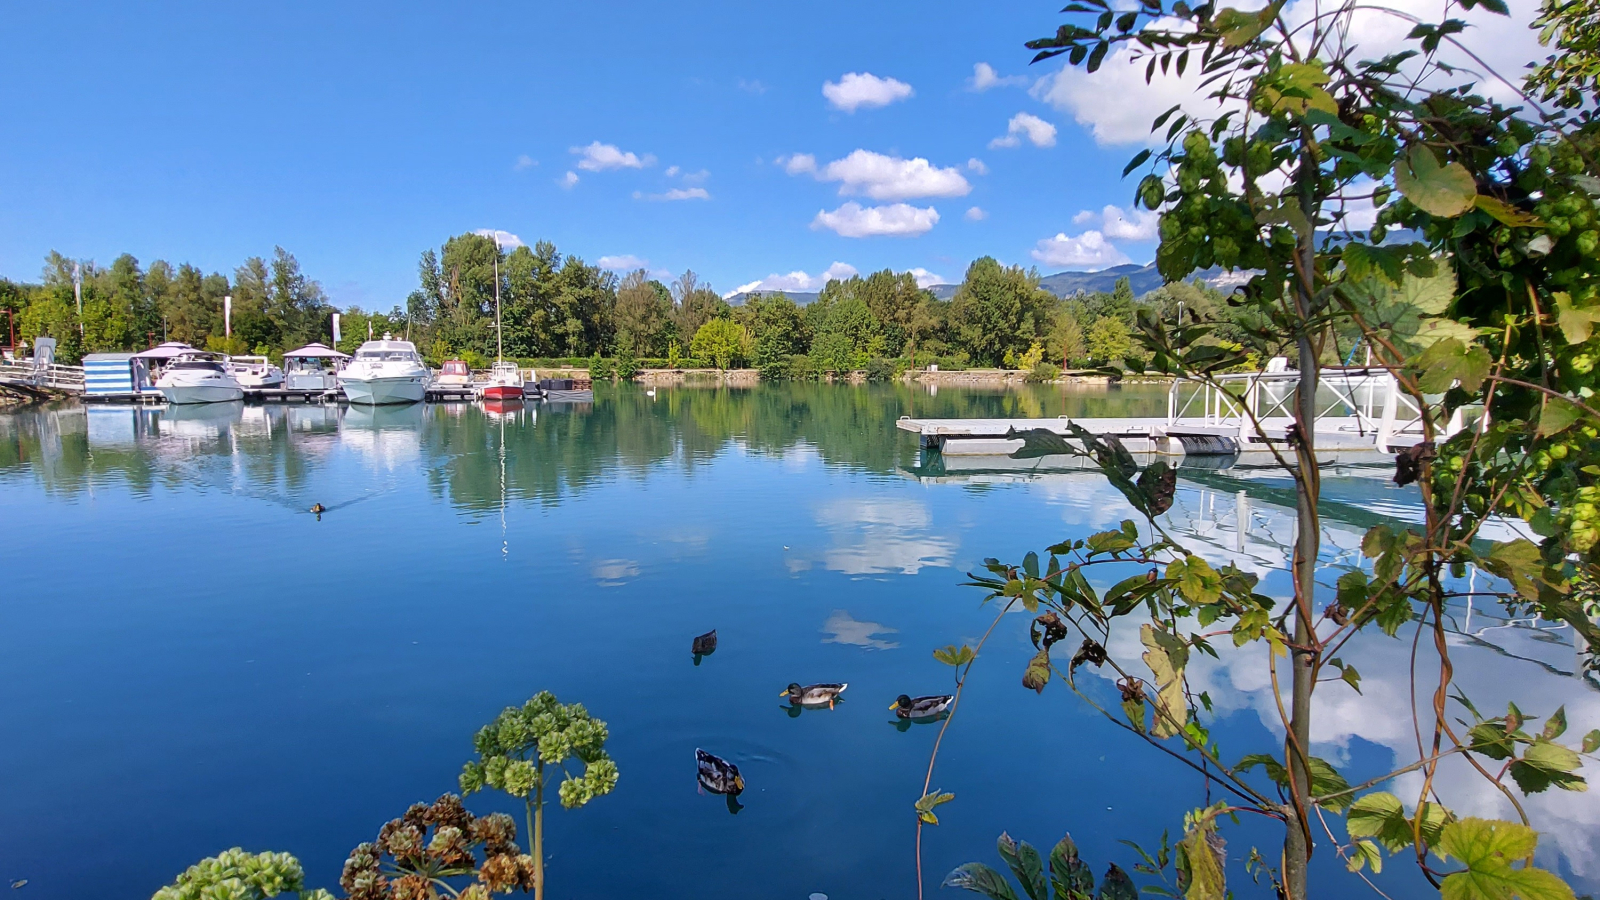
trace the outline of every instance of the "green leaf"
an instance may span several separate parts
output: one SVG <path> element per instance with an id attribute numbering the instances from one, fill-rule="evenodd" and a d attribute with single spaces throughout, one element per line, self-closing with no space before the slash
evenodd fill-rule
<path id="1" fill-rule="evenodd" d="M 1283 0 L 1278 0 L 1260 11 L 1244 12 L 1231 8 L 1226 8 L 1217 13 L 1214 21 L 1217 32 L 1222 36 L 1223 45 L 1228 48 L 1238 48 L 1256 39 L 1269 27 L 1283 5 Z"/>
<path id="2" fill-rule="evenodd" d="M 1467 392 L 1477 392 L 1490 371 L 1492 359 L 1487 349 L 1477 344 L 1467 346 L 1454 337 L 1445 337 L 1433 343 L 1416 358 L 1407 363 L 1418 375 L 1418 385 L 1424 393 L 1443 393 L 1458 381 Z"/>
<path id="3" fill-rule="evenodd" d="M 1510 774 L 1521 790 L 1527 794 L 1539 793 L 1553 786 L 1566 790 L 1582 792 L 1587 790 L 1587 783 L 1582 777 L 1570 774 L 1581 766 L 1581 760 L 1577 753 L 1564 746 L 1544 740 L 1537 740 L 1528 746 L 1521 758 L 1510 766 Z"/>
<path id="4" fill-rule="evenodd" d="M 1188 888 L 1185 894 L 1185 900 L 1223 900 L 1227 895 L 1223 865 L 1211 843 L 1215 828 L 1214 818 L 1207 814 L 1185 836 L 1179 843 L 1187 863 L 1188 873 Z"/>
<path id="5" fill-rule="evenodd" d="M 1036 849 L 1026 842 L 1018 843 L 1003 832 L 998 841 L 998 851 L 1020 883 L 1030 900 L 1047 900 L 1045 877 L 1041 858 Z"/>
<path id="6" fill-rule="evenodd" d="M 1491 573 L 1510 582 L 1516 591 L 1527 600 L 1536 601 L 1539 597 L 1539 586 L 1543 579 L 1543 561 L 1538 547 L 1526 539 L 1520 538 L 1511 541 L 1494 543 L 1488 556 L 1480 559 L 1480 565 Z"/>
<path id="7" fill-rule="evenodd" d="M 1364 866 L 1369 865 L 1375 874 L 1382 872 L 1383 857 L 1381 849 L 1372 841 L 1363 839 L 1354 842 L 1352 855 L 1347 863 L 1348 870 L 1354 872 L 1360 871 Z"/>
<path id="8" fill-rule="evenodd" d="M 1353 838 L 1374 838 L 1392 852 L 1398 852 L 1412 843 L 1412 832 L 1410 823 L 1404 813 L 1403 803 L 1394 794 L 1386 792 L 1376 792 L 1362 797 L 1353 803 L 1346 816 L 1347 833 Z"/>
<path id="9" fill-rule="evenodd" d="M 1571 295 L 1564 292 L 1558 292 L 1553 295 L 1556 302 L 1558 323 L 1568 343 L 1576 346 L 1589 340 L 1594 325 L 1600 321 L 1600 310 L 1573 306 Z"/>
<path id="10" fill-rule="evenodd" d="M 1443 218 L 1455 218 L 1475 207 L 1477 189 L 1471 173 L 1457 161 L 1441 167 L 1432 149 L 1416 144 L 1407 155 L 1396 159 L 1393 172 L 1396 186 L 1409 201 L 1428 214 Z"/>
<path id="11" fill-rule="evenodd" d="M 1140 626 L 1141 642 L 1147 649 L 1142 658 L 1154 675 L 1157 688 L 1155 703 L 1155 714 L 1150 733 L 1155 737 L 1162 739 L 1178 734 L 1187 720 L 1188 712 L 1183 688 L 1182 665 L 1162 644 L 1151 625 L 1147 623 Z"/>
<path id="12" fill-rule="evenodd" d="M 1584 412 L 1579 406 L 1565 399 L 1553 397 L 1548 397 L 1540 414 L 1537 431 L 1540 438 L 1560 433 L 1583 418 Z"/>
<path id="13" fill-rule="evenodd" d="M 1448 875 L 1440 886 L 1441 900 L 1575 900 L 1571 888 L 1553 873 L 1534 867 L 1530 862 L 1537 845 L 1538 835 L 1532 828 L 1507 821 L 1466 818 L 1445 827 L 1437 849 L 1440 855 L 1455 858 L 1466 865 L 1466 870 Z M 1522 868 L 1513 867 L 1512 862 L 1528 860 Z"/>
<path id="14" fill-rule="evenodd" d="M 1593 753 L 1600 748 L 1600 729 L 1595 729 L 1585 735 L 1582 741 L 1582 751 L 1585 755 Z"/>
<path id="15" fill-rule="evenodd" d="M 1009 883 L 995 870 L 981 863 L 968 863 L 957 868 L 950 873 L 943 882 L 943 887 L 954 887 L 981 894 L 994 900 L 1018 900 Z"/>
<path id="16" fill-rule="evenodd" d="M 1196 555 L 1190 555 L 1169 563 L 1165 577 L 1177 583 L 1178 590 L 1185 598 L 1198 605 L 1206 605 L 1217 602 L 1221 596 L 1223 585 L 1221 576 L 1202 558 Z"/>
<path id="17" fill-rule="evenodd" d="M 1557 709 L 1547 720 L 1541 734 L 1541 738 L 1548 741 L 1552 741 L 1560 737 L 1567 730 L 1567 721 L 1564 706 Z"/>
<path id="18" fill-rule="evenodd" d="M 972 661 L 975 657 L 975 651 L 969 646 L 964 644 L 959 647 L 952 645 L 933 650 L 933 656 L 940 662 L 953 667 L 960 667 Z"/>
<path id="19" fill-rule="evenodd" d="M 1091 900 L 1094 888 L 1094 878 L 1087 864 L 1083 862 L 1071 837 L 1067 835 L 1062 838 L 1051 852 L 1049 862 L 1053 891 L 1053 900 Z"/>

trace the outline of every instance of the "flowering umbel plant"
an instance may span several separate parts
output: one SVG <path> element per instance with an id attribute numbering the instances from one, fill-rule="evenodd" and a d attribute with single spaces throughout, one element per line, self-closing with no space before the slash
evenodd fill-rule
<path id="1" fill-rule="evenodd" d="M 532 890 L 535 883 L 534 859 L 518 851 L 515 820 L 501 812 L 477 818 L 464 808 L 458 795 L 446 794 L 430 805 L 414 804 L 404 815 L 383 825 L 375 842 L 359 844 L 346 860 L 340 884 L 351 900 L 437 900 L 441 898 L 488 900 L 490 894 Z M 456 886 L 469 878 L 476 878 L 469 885 Z"/>
<path id="2" fill-rule="evenodd" d="M 153 895 L 152 900 L 264 900 L 291 893 L 304 900 L 333 900 L 332 895 L 321 889 L 307 891 L 303 887 L 304 872 L 298 860 L 288 853 L 268 852 L 253 854 L 236 847 L 197 863 L 178 876 L 174 884 L 164 887 Z"/>
<path id="3" fill-rule="evenodd" d="M 479 758 L 466 764 L 459 779 L 462 791 L 469 794 L 485 787 L 496 788 L 524 801 L 530 837 L 529 849 L 534 863 L 536 897 L 542 900 L 544 883 L 542 850 L 544 791 L 554 768 L 564 775 L 557 790 L 563 808 L 579 808 L 594 798 L 612 792 L 618 780 L 617 766 L 603 751 L 608 729 L 603 721 L 591 717 L 581 704 L 562 704 L 548 691 L 536 695 L 521 707 L 509 707 L 476 734 L 474 742 Z M 569 759 L 583 764 L 582 774 L 567 770 Z"/>

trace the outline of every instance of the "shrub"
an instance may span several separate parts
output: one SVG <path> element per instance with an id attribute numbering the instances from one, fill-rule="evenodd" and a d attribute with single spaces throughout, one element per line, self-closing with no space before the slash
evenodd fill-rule
<path id="1" fill-rule="evenodd" d="M 896 374 L 896 366 L 894 361 L 882 358 L 869 359 L 864 367 L 866 380 L 872 382 L 890 381 Z"/>
<path id="2" fill-rule="evenodd" d="M 1038 383 L 1055 381 L 1061 375 L 1061 368 L 1053 363 L 1041 361 L 1028 371 L 1025 380 L 1031 383 Z"/>

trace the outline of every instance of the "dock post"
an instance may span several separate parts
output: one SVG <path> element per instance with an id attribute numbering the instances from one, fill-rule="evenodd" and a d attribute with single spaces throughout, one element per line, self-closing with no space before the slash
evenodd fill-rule
<path id="1" fill-rule="evenodd" d="M 1385 390 L 1383 414 L 1379 429 L 1375 439 L 1375 445 L 1377 450 L 1382 453 L 1389 453 L 1389 439 L 1393 436 L 1396 416 L 1397 396 L 1397 381 L 1392 373 L 1387 373 L 1384 377 Z"/>
<path id="2" fill-rule="evenodd" d="M 1236 493 L 1235 504 L 1236 527 L 1235 532 L 1235 552 L 1243 552 L 1248 528 L 1248 522 L 1250 511 L 1248 496 L 1245 491 L 1241 490 Z"/>

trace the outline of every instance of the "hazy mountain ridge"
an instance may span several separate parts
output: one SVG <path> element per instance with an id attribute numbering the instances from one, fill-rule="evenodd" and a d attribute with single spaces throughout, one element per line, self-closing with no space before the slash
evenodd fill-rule
<path id="1" fill-rule="evenodd" d="M 1127 277 L 1134 294 L 1140 296 L 1163 286 L 1166 282 L 1153 262 L 1145 265 L 1126 264 L 1097 271 L 1066 271 L 1044 276 L 1040 280 L 1040 285 L 1059 297 L 1068 298 L 1080 293 L 1113 292 L 1117 280 Z M 1224 290 L 1245 280 L 1237 273 L 1229 273 L 1219 269 L 1211 269 L 1193 276 L 1213 287 Z M 926 288 L 939 300 L 951 300 L 959 288 L 959 284 L 935 284 Z M 806 306 L 818 297 L 818 292 L 801 292 L 783 291 L 797 305 Z M 750 296 L 769 296 L 779 291 L 752 291 L 729 297 L 730 305 L 741 306 Z"/>

